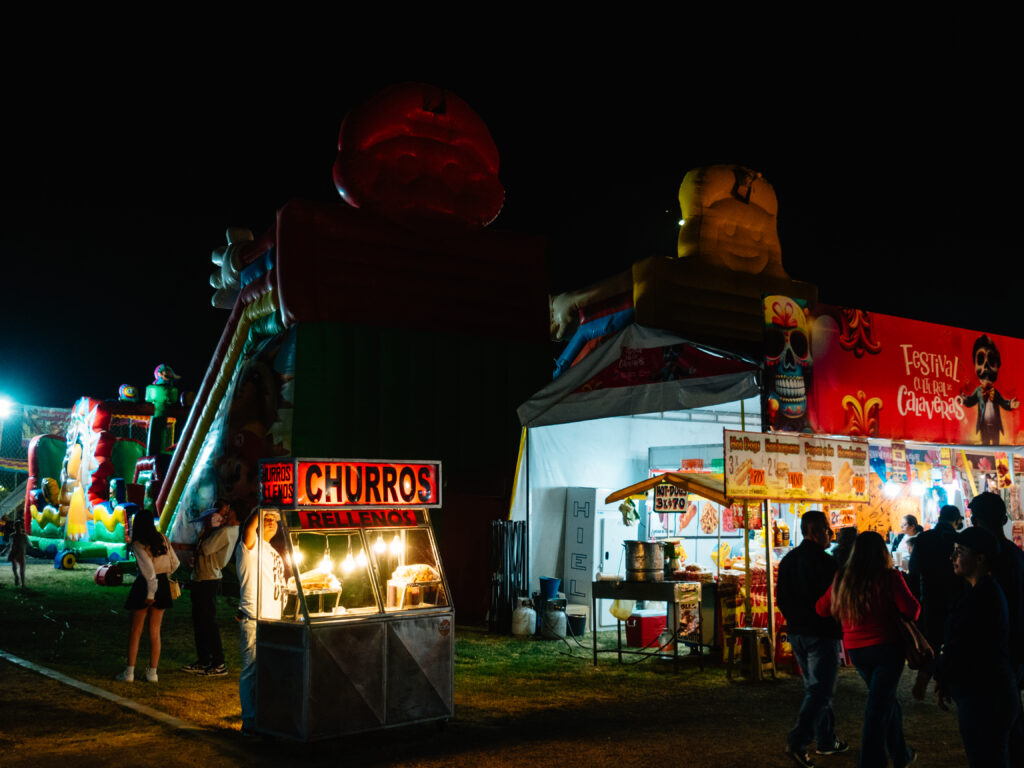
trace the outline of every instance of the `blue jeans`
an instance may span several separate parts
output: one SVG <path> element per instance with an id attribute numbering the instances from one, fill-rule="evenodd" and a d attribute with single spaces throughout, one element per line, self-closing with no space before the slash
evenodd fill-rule
<path id="1" fill-rule="evenodd" d="M 902 713 L 896 693 L 904 665 L 904 655 L 901 645 L 897 643 L 871 646 L 848 650 L 850 659 L 868 686 L 868 694 L 863 725 L 858 768 L 885 768 L 891 756 L 895 768 L 904 768 L 912 754 L 905 741 L 902 726 Z"/>
<path id="2" fill-rule="evenodd" d="M 239 619 L 240 635 L 241 669 L 239 683 L 239 690 L 243 728 L 251 729 L 255 726 L 256 704 L 256 691 L 255 687 L 256 665 L 256 634 L 257 620 L 243 617 Z"/>
<path id="3" fill-rule="evenodd" d="M 816 739 L 819 750 L 831 748 L 836 740 L 834 729 L 834 716 L 832 707 L 838 671 L 839 640 L 811 635 L 800 635 L 790 634 L 789 638 L 794 655 L 802 672 L 805 693 L 794 729 L 788 734 L 787 743 L 791 751 L 804 751 L 812 738 Z"/>

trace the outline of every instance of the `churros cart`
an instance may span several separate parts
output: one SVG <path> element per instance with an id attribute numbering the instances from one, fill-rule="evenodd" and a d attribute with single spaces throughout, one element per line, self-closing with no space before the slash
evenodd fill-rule
<path id="1" fill-rule="evenodd" d="M 453 710 L 454 614 L 428 511 L 440 507 L 441 467 L 440 462 L 295 459 L 263 460 L 260 465 L 261 511 L 258 544 L 260 551 L 256 667 L 256 731 L 301 740 L 310 740 L 451 717 Z M 267 510 L 280 514 L 278 529 L 264 528 Z"/>

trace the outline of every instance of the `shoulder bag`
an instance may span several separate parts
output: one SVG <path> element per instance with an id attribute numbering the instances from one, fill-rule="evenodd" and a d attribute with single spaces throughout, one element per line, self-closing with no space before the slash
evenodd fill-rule
<path id="1" fill-rule="evenodd" d="M 904 617 L 893 599 L 893 603 L 896 613 L 896 624 L 907 665 L 910 669 L 915 670 L 930 666 L 934 661 L 935 655 L 934 651 L 916 623 Z M 902 579 L 902 575 L 896 575 Z"/>
<path id="2" fill-rule="evenodd" d="M 897 619 L 897 626 L 908 667 L 914 671 L 930 665 L 934 659 L 934 651 L 915 623 L 898 614 Z"/>

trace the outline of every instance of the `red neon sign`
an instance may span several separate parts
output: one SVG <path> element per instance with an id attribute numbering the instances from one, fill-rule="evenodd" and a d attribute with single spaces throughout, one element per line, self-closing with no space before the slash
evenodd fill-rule
<path id="1" fill-rule="evenodd" d="M 271 502 L 284 505 L 292 505 L 294 498 L 293 462 L 288 461 L 282 462 L 262 462 L 260 466 L 260 495 L 263 502 Z"/>
<path id="2" fill-rule="evenodd" d="M 436 506 L 439 501 L 439 464 L 419 463 L 299 461 L 295 487 L 295 502 L 300 506 L 357 507 L 390 508 Z"/>

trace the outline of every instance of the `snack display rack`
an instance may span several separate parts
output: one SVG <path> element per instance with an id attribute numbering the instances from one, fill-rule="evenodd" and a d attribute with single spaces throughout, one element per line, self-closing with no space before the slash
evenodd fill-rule
<path id="1" fill-rule="evenodd" d="M 296 740 L 312 740 L 450 717 L 453 710 L 454 614 L 428 511 L 440 507 L 441 463 L 287 458 L 260 462 L 261 510 L 279 512 L 278 531 L 266 541 L 261 513 L 257 547 L 274 549 L 259 552 L 256 659 L 256 731 Z"/>

